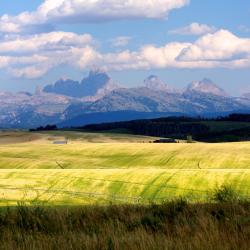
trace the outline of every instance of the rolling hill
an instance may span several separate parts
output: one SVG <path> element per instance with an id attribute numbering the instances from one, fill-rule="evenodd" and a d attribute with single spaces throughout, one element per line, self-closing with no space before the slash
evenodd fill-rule
<path id="1" fill-rule="evenodd" d="M 1 206 L 14 205 L 18 202 L 27 205 L 71 205 L 120 203 L 138 203 L 147 204 L 152 202 L 159 203 L 181 196 L 192 202 L 203 202 L 208 201 L 212 190 L 221 185 L 232 185 L 240 197 L 245 199 L 249 198 L 249 192 L 250 174 L 249 170 L 250 158 L 250 147 L 249 142 L 235 143 L 223 143 L 215 144 L 199 143 L 189 144 L 185 143 L 171 144 L 158 144 L 148 143 L 152 138 L 122 134 L 88 133 L 65 131 L 53 131 L 48 133 L 7 132 L 1 133 L 0 142 L 0 174 L 1 184 L 0 188 L 1 200 Z M 68 137 L 69 141 L 67 145 L 54 145 L 53 140 L 61 140 Z"/>

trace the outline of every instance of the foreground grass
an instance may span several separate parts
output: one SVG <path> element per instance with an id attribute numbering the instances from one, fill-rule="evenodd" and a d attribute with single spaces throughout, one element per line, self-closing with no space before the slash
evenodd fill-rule
<path id="1" fill-rule="evenodd" d="M 80 170 L 47 170 L 41 169 L 19 170 L 0 170 L 0 205 L 4 206 L 9 205 L 15 205 L 19 202 L 25 202 L 26 205 L 35 205 L 39 204 L 54 205 L 106 204 L 112 202 L 118 204 L 133 203 L 147 204 L 151 202 L 162 203 L 163 201 L 173 199 L 180 196 L 187 198 L 191 202 L 203 202 L 208 201 L 211 190 L 226 184 L 230 184 L 236 190 L 240 197 L 250 198 L 250 170 L 240 169 L 210 169 L 204 170 L 198 169 L 176 169 L 172 170 L 162 169 L 102 169 Z"/>
<path id="2" fill-rule="evenodd" d="M 131 206 L 127 205 L 119 206 L 98 207 L 94 206 L 89 207 L 69 208 L 20 207 L 7 209 L 2 209 L 0 215 L 0 233 L 1 249 L 31 249 L 42 250 L 59 249 L 63 250 L 74 249 L 138 249 L 142 250 L 153 249 L 194 249 L 249 249 L 250 243 L 250 203 L 244 203 L 198 204 L 190 205 L 181 199 L 180 201 L 172 202 L 161 205 L 139 206 Z"/>

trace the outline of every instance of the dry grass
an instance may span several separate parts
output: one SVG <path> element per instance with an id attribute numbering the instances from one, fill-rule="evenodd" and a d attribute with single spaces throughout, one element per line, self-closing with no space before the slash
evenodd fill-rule
<path id="1" fill-rule="evenodd" d="M 250 243 L 250 203 L 236 203 L 202 204 L 190 205 L 182 200 L 161 205 L 139 206 L 122 206 L 63 208 L 20 207 L 2 210 L 0 217 L 0 233 L 1 249 L 23 249 L 27 250 L 34 249 L 39 250 L 62 249 L 129 249 L 133 250 L 162 249 L 239 249 L 249 249 Z"/>

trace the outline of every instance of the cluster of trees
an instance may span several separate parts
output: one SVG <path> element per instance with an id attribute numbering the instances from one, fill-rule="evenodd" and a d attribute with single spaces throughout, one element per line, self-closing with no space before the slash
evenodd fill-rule
<path id="1" fill-rule="evenodd" d="M 215 120 L 219 121 L 228 121 L 243 122 L 250 122 L 250 114 L 230 114 L 229 116 L 225 117 L 220 117 Z"/>
<path id="2" fill-rule="evenodd" d="M 186 139 L 189 134 L 193 139 L 201 141 L 213 142 L 228 141 L 235 141 L 250 140 L 250 123 L 249 127 L 243 126 L 245 127 L 235 129 L 231 129 L 225 128 L 224 130 L 216 131 L 211 130 L 209 125 L 209 121 L 213 121 L 213 127 L 217 121 L 219 125 L 219 123 L 225 121 L 234 123 L 235 122 L 250 122 L 250 114 L 233 114 L 226 117 L 221 117 L 214 119 L 195 118 L 185 117 L 171 117 L 154 119 L 142 120 L 137 120 L 122 122 L 118 122 L 98 124 L 88 125 L 81 128 L 82 129 L 93 131 L 118 130 L 127 130 L 134 134 L 153 136 L 160 137 L 164 137 L 180 139 Z"/>
<path id="3" fill-rule="evenodd" d="M 181 138 L 185 137 L 190 134 L 195 135 L 203 134 L 209 132 L 209 127 L 203 124 L 194 122 L 180 121 L 179 120 L 173 121 L 164 120 L 165 119 L 143 120 L 138 120 L 126 122 L 122 122 L 102 124 L 88 125 L 83 128 L 85 129 L 95 131 L 111 130 L 118 129 L 126 129 L 130 131 L 135 134 L 153 136 L 162 137 L 166 137 L 171 136 L 177 138 Z"/>
<path id="4" fill-rule="evenodd" d="M 30 129 L 31 132 L 42 131 L 51 131 L 58 130 L 57 126 L 55 125 L 48 125 L 44 126 L 41 126 L 35 129 Z"/>

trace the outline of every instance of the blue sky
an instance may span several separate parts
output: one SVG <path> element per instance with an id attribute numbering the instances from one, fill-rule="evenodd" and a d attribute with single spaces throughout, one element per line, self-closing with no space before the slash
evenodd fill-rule
<path id="1" fill-rule="evenodd" d="M 143 7 L 142 1 L 134 0 L 131 6 L 122 6 L 127 1 L 113 0 L 98 0 L 96 6 L 91 5 L 92 0 L 53 0 L 42 1 L 34 0 L 0 1 L 0 91 L 33 91 L 36 86 L 41 86 L 55 81 L 62 76 L 80 80 L 94 65 L 107 68 L 113 78 L 125 86 L 140 85 L 149 74 L 157 74 L 167 83 L 174 87 L 183 87 L 193 80 L 199 80 L 205 77 L 210 78 L 219 85 L 234 95 L 250 91 L 250 0 L 189 0 L 153 0 L 145 0 Z M 116 8 L 118 1 L 125 11 Z M 83 6 L 91 7 L 87 12 Z M 16 41 L 21 41 L 27 48 L 21 45 Z M 54 2 L 58 2 L 56 6 L 52 6 Z M 173 47 L 172 43 L 179 44 Z M 173 57 L 169 57 L 173 52 Z"/>

